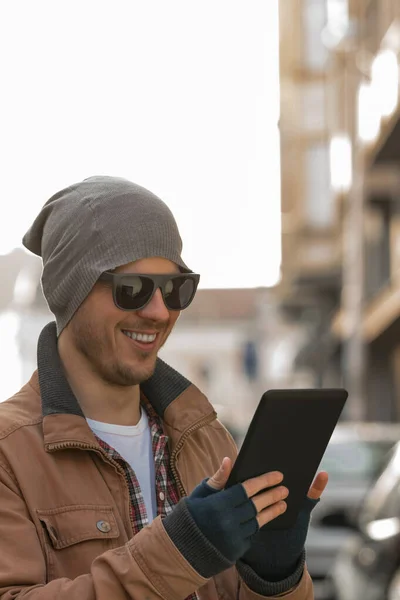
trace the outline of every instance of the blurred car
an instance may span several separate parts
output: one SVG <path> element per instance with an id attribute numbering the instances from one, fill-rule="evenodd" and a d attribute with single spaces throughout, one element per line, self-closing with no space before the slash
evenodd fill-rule
<path id="1" fill-rule="evenodd" d="M 319 468 L 329 472 L 329 483 L 321 501 L 314 509 L 306 544 L 306 553 L 307 565 L 314 583 L 316 600 L 334 599 L 333 584 L 329 575 L 337 555 L 357 527 L 357 517 L 360 506 L 367 492 L 377 477 L 384 461 L 390 451 L 400 439 L 400 425 L 389 423 L 338 423 Z"/>
<path id="2" fill-rule="evenodd" d="M 332 571 L 332 581 L 337 600 L 400 600 L 400 444 L 398 443 L 376 483 L 366 497 L 361 510 L 358 522 L 358 533 L 352 536 L 338 555 Z"/>

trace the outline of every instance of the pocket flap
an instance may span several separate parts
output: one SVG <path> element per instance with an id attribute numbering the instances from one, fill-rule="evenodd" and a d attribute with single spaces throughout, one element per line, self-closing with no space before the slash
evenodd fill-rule
<path id="1" fill-rule="evenodd" d="M 83 541 L 99 539 L 115 539 L 120 535 L 112 507 L 108 506 L 92 505 L 76 505 L 44 510 L 37 510 L 38 517 L 47 531 L 52 544 L 55 549 L 62 549 Z"/>

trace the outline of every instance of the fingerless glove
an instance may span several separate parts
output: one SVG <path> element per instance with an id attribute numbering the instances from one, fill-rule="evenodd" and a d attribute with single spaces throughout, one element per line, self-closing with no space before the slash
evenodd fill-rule
<path id="1" fill-rule="evenodd" d="M 297 584 L 302 575 L 305 561 L 305 552 L 304 548 L 312 510 L 320 500 L 313 500 L 307 497 L 294 526 L 288 530 L 272 529 L 264 527 L 260 529 L 254 537 L 250 548 L 238 563 L 238 569 L 243 578 L 252 590 L 264 595 L 263 581 L 272 582 L 285 582 L 284 589 L 276 588 L 275 594 L 282 593 Z"/>
<path id="2" fill-rule="evenodd" d="M 239 484 L 225 490 L 216 490 L 207 484 L 207 480 L 203 480 L 201 484 L 195 488 L 190 496 L 181 500 L 171 513 L 163 521 L 164 527 L 177 548 L 190 564 L 204 577 L 211 577 L 231 566 L 250 548 L 252 540 L 259 529 L 256 517 L 257 513 L 253 502 L 249 499 L 243 486 Z"/>

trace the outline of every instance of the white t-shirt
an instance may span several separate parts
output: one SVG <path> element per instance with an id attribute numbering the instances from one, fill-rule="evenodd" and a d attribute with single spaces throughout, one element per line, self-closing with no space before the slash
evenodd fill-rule
<path id="1" fill-rule="evenodd" d="M 137 477 L 143 497 L 147 513 L 149 524 L 157 515 L 157 509 L 155 485 L 155 470 L 151 434 L 146 411 L 142 409 L 140 420 L 136 426 L 124 426 L 100 422 L 87 418 L 88 424 L 95 434 L 118 452 L 129 464 Z"/>

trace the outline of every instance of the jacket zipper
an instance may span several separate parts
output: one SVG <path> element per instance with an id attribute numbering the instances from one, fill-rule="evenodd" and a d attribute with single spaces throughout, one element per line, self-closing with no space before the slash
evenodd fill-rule
<path id="1" fill-rule="evenodd" d="M 93 450 L 103 458 L 107 462 L 113 465 L 116 469 L 123 477 L 129 491 L 129 485 L 124 471 L 117 462 L 104 453 L 102 449 L 94 445 L 85 443 L 65 442 L 61 444 L 47 444 L 45 448 L 49 451 L 53 451 L 61 450 L 69 448 L 76 449 Z M 131 528 L 131 533 L 133 536 L 134 525 L 130 508 L 130 501 L 129 499 L 128 511 Z"/>
<path id="2" fill-rule="evenodd" d="M 182 448 L 187 438 L 200 428 L 212 422 L 216 417 L 216 413 L 214 412 L 204 417 L 192 426 L 187 429 L 182 435 L 177 444 L 171 455 L 170 460 L 170 464 L 171 470 L 173 474 L 181 497 L 185 497 L 187 495 L 185 491 L 175 466 L 175 462 L 177 454 Z"/>

